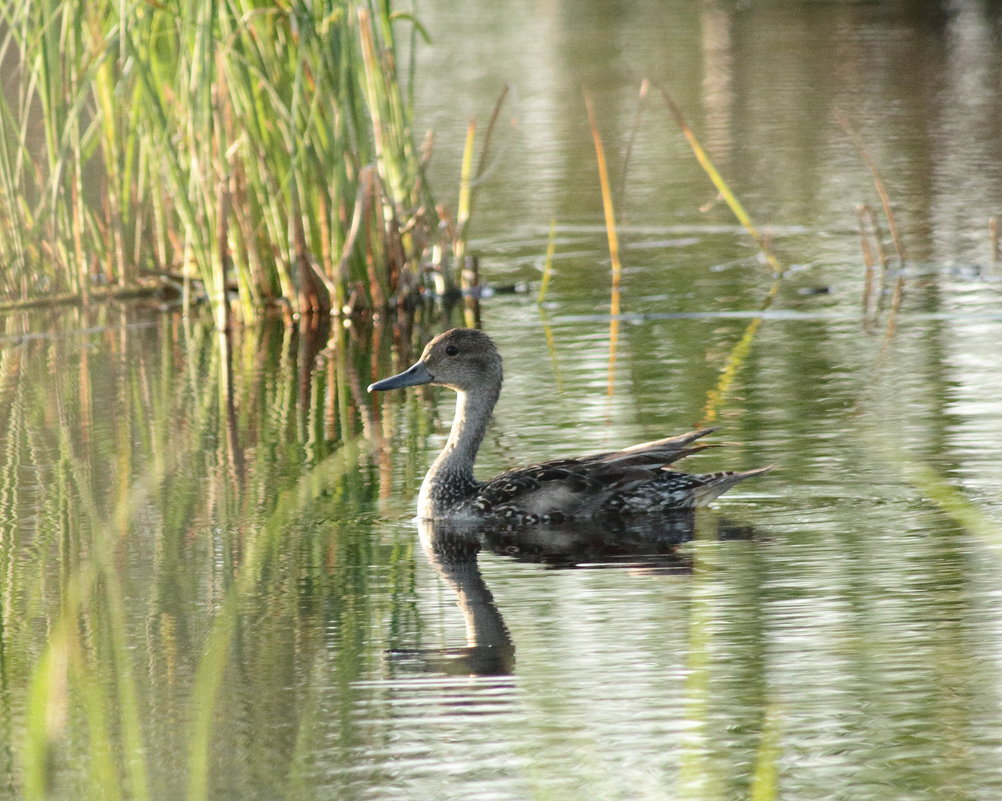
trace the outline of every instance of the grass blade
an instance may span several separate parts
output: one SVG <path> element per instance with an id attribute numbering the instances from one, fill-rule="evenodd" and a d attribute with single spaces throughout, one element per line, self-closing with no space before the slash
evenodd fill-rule
<path id="1" fill-rule="evenodd" d="M 665 88 L 657 85 L 670 112 L 689 143 L 697 160 L 740 223 L 746 230 L 756 243 L 770 267 L 774 275 L 782 275 L 784 271 L 782 266 L 740 202 L 721 175 L 687 123 L 679 108 Z"/>

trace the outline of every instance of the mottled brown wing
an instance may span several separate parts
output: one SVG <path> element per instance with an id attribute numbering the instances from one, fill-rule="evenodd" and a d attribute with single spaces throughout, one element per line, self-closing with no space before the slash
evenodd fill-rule
<path id="1" fill-rule="evenodd" d="M 680 435 L 634 445 L 620 450 L 595 454 L 575 460 L 582 464 L 601 463 L 610 467 L 617 466 L 624 467 L 631 466 L 655 469 L 672 464 L 692 454 L 713 446 L 709 445 L 692 445 L 692 443 L 714 431 L 714 428 L 704 428 Z"/>

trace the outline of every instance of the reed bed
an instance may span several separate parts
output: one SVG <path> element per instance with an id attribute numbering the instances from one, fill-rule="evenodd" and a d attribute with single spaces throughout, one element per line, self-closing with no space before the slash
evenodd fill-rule
<path id="1" fill-rule="evenodd" d="M 325 0 L 309 5 L 263 5 L 246 0 L 185 0 L 169 6 L 137 0 L 12 0 L 0 9 L 0 61 L 7 75 L 0 97 L 0 296 L 9 303 L 62 294 L 87 302 L 97 293 L 168 287 L 182 295 L 186 308 L 203 299 L 211 303 L 219 328 L 277 304 L 293 311 L 380 309 L 405 304 L 426 286 L 456 285 L 453 249 L 422 175 L 429 150 L 417 148 L 411 130 L 410 90 L 400 83 L 397 65 L 400 36 L 415 39 L 421 28 L 414 18 L 375 0 Z"/>

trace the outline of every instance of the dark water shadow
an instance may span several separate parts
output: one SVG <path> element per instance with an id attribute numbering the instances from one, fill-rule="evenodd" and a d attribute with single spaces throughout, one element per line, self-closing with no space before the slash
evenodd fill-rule
<path id="1" fill-rule="evenodd" d="M 689 510 L 668 517 L 623 523 L 610 522 L 519 528 L 418 520 L 420 542 L 428 560 L 455 595 L 465 623 L 467 642 L 463 647 L 428 649 L 395 649 L 388 653 L 394 664 L 409 670 L 457 675 L 511 675 L 515 667 L 515 645 L 479 567 L 478 557 L 482 549 L 520 562 L 541 563 L 556 569 L 625 568 L 650 574 L 688 574 L 694 569 L 691 555 L 679 552 L 680 546 L 697 538 L 722 540 L 749 539 L 755 534 L 751 527 Z"/>

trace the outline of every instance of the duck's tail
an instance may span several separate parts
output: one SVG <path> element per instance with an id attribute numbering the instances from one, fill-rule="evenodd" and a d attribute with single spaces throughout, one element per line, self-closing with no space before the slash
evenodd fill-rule
<path id="1" fill-rule="evenodd" d="M 701 506 L 706 505 L 738 483 L 748 478 L 765 473 L 775 469 L 776 465 L 769 465 L 745 471 L 730 471 L 698 475 L 702 485 L 694 489 L 694 506 Z"/>

